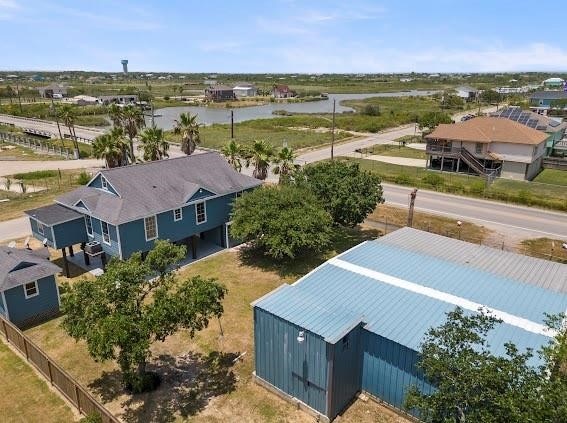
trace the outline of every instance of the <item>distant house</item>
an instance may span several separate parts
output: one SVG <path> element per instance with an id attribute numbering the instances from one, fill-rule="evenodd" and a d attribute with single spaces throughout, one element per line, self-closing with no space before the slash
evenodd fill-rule
<path id="1" fill-rule="evenodd" d="M 212 85 L 205 89 L 205 95 L 208 100 L 213 101 L 227 101 L 235 99 L 235 94 L 233 88 L 228 86 L 218 84 L 220 85 Z"/>
<path id="2" fill-rule="evenodd" d="M 289 86 L 282 84 L 278 84 L 273 86 L 272 94 L 274 98 L 288 98 L 293 97 L 295 96 L 295 92 L 289 88 Z"/>
<path id="3" fill-rule="evenodd" d="M 136 252 L 145 253 L 153 248 L 154 240 L 161 239 L 188 245 L 192 255 L 195 259 L 202 249 L 221 249 L 234 244 L 229 235 L 230 216 L 233 200 L 243 192 L 261 185 L 260 181 L 235 171 L 220 154 L 210 152 L 122 167 L 102 170 L 96 174 L 88 184 L 57 198 L 55 204 L 27 211 L 33 236 L 44 241 L 49 247 L 61 249 L 65 259 L 67 248 L 72 255 L 74 245 L 81 244 L 87 265 L 91 257 L 100 255 L 104 266 L 106 256 L 126 259 Z"/>
<path id="4" fill-rule="evenodd" d="M 47 249 L 32 251 L 0 246 L 0 315 L 20 327 L 24 328 L 48 319 L 59 313 L 60 300 L 58 287 L 54 276 L 61 271 L 59 267 L 49 261 L 49 254 Z"/>
<path id="5" fill-rule="evenodd" d="M 528 110 L 523 110 L 519 107 L 506 107 L 496 112 L 490 113 L 490 116 L 504 118 L 517 122 L 534 129 L 545 132 L 549 135 L 546 145 L 546 156 L 551 155 L 556 145 L 564 138 L 566 131 L 567 123 L 558 121 Z"/>
<path id="6" fill-rule="evenodd" d="M 445 171 L 461 172 L 468 171 L 481 175 L 501 176 L 509 179 L 531 180 L 540 172 L 545 154 L 547 141 L 550 135 L 542 131 L 536 130 L 511 120 L 494 117 L 478 117 L 460 123 L 452 124 L 441 124 L 430 134 L 425 137 L 427 142 L 426 149 L 428 160 L 428 167 Z"/>
<path id="7" fill-rule="evenodd" d="M 543 85 L 546 89 L 547 88 L 555 89 L 563 87 L 565 85 L 565 81 L 561 78 L 557 77 L 551 77 L 553 78 L 549 78 L 544 81 L 543 80 Z"/>
<path id="8" fill-rule="evenodd" d="M 42 87 L 38 88 L 39 95 L 43 98 L 61 98 L 67 96 L 67 88 L 62 85 L 53 83 L 47 86 Z"/>
<path id="9" fill-rule="evenodd" d="M 552 106 L 556 108 L 557 106 L 553 104 L 559 101 L 565 101 L 564 110 L 567 110 L 567 91 L 554 90 L 556 91 L 540 91 L 533 93 L 530 97 L 530 109 L 537 113 L 546 115 Z"/>
<path id="10" fill-rule="evenodd" d="M 236 98 L 251 97 L 256 96 L 257 94 L 257 89 L 253 84 L 247 83 L 238 83 L 233 87 L 233 91 Z"/>
<path id="11" fill-rule="evenodd" d="M 468 86 L 460 86 L 456 88 L 455 89 L 457 93 L 456 95 L 466 101 L 471 101 L 475 100 L 478 94 L 478 90 L 472 87 Z"/>
<path id="12" fill-rule="evenodd" d="M 125 95 L 108 95 L 98 96 L 98 102 L 104 105 L 115 104 L 119 104 L 124 105 L 138 103 L 138 96 L 133 94 L 129 95 L 123 94 Z"/>
<path id="13" fill-rule="evenodd" d="M 71 102 L 75 104 L 83 106 L 84 105 L 94 105 L 99 104 L 99 99 L 96 97 L 94 97 L 86 95 L 78 95 L 70 99 Z"/>

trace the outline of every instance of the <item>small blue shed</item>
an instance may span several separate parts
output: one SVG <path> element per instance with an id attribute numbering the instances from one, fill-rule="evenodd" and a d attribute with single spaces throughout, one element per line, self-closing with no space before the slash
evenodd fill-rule
<path id="1" fill-rule="evenodd" d="M 61 271 L 59 267 L 49 261 L 49 254 L 46 249 L 33 251 L 0 246 L 0 314 L 8 320 L 22 328 L 28 327 L 55 316 L 59 313 L 60 299 L 58 287 L 54 276 Z"/>
<path id="2" fill-rule="evenodd" d="M 505 354 L 505 342 L 512 341 L 521 349 L 532 348 L 536 350 L 549 342 L 551 336 L 544 323 L 545 313 L 561 313 L 567 309 L 567 266 L 464 242 L 405 227 L 375 241 L 365 242 L 328 261 L 292 285 L 284 285 L 254 302 L 255 376 L 257 381 L 284 396 L 293 399 L 320 416 L 333 420 L 362 391 L 401 410 L 408 387 L 415 385 L 425 392 L 435 389 L 416 367 L 420 345 L 429 328 L 441 325 L 446 320 L 446 313 L 458 307 L 475 313 L 482 306 L 504 321 L 490 333 L 488 341 L 495 354 Z M 535 356 L 532 364 L 541 364 Z"/>

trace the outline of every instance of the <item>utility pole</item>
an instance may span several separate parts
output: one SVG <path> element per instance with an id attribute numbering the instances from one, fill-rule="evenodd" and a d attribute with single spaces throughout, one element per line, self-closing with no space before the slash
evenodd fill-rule
<path id="1" fill-rule="evenodd" d="M 60 127 L 58 114 L 54 103 L 53 96 L 51 99 L 52 109 L 55 117 L 59 135 L 62 143 L 63 143 L 63 138 Z"/>
<path id="2" fill-rule="evenodd" d="M 418 189 L 414 189 L 410 194 L 408 218 L 407 225 L 408 227 L 412 227 L 413 225 L 414 206 L 417 193 Z"/>
<path id="3" fill-rule="evenodd" d="M 234 139 L 234 110 L 231 110 L 231 139 Z"/>
<path id="4" fill-rule="evenodd" d="M 21 97 L 19 87 L 19 83 L 16 83 L 17 95 L 18 95 L 19 105 L 20 113 L 23 114 L 21 101 Z"/>
<path id="5" fill-rule="evenodd" d="M 334 160 L 334 152 L 335 132 L 335 119 L 336 103 L 336 99 L 333 99 L 333 105 L 332 124 L 332 131 L 331 150 L 331 160 Z"/>

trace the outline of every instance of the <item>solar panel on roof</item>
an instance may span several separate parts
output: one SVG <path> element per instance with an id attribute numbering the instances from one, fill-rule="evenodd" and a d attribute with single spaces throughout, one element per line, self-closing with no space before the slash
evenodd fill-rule
<path id="1" fill-rule="evenodd" d="M 556 127 L 560 125 L 560 123 L 556 121 L 552 120 L 549 122 L 549 126 L 554 127 Z"/>
<path id="2" fill-rule="evenodd" d="M 547 128 L 547 126 L 545 125 L 539 125 L 535 128 L 538 130 L 546 130 Z"/>
<path id="3" fill-rule="evenodd" d="M 531 119 L 527 122 L 527 126 L 531 127 L 532 128 L 536 128 L 536 127 L 538 123 L 538 121 L 533 119 Z"/>

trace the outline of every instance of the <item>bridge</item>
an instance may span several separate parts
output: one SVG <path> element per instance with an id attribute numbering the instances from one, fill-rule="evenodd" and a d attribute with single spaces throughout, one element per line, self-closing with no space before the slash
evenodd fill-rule
<path id="1" fill-rule="evenodd" d="M 30 134 L 39 135 L 43 137 L 55 138 L 59 138 L 59 130 L 56 122 L 33 118 L 14 116 L 12 115 L 0 114 L 0 124 L 4 124 L 14 126 L 20 128 L 25 132 Z M 98 136 L 105 133 L 105 131 L 101 129 L 77 125 L 74 126 L 78 142 L 90 144 Z M 61 121 L 59 127 L 60 127 L 61 135 L 65 138 L 70 139 L 71 135 L 69 130 Z"/>

